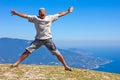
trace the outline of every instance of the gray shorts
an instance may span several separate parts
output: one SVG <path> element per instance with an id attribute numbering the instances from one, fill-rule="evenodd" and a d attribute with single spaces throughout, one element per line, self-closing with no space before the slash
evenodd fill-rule
<path id="1" fill-rule="evenodd" d="M 48 49 L 53 55 L 59 55 L 60 53 L 53 42 L 52 39 L 40 40 L 36 39 L 30 44 L 31 45 L 27 47 L 26 50 L 27 50 L 31 53 L 35 50 L 42 46 L 43 45 L 45 45 Z"/>

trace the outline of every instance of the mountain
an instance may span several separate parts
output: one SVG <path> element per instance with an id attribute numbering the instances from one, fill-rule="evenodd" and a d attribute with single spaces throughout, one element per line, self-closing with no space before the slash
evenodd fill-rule
<path id="1" fill-rule="evenodd" d="M 69 66 L 70 65 L 72 67 L 81 68 L 90 69 L 97 68 L 101 65 L 111 62 L 111 60 L 104 58 L 92 56 L 91 52 L 88 52 L 84 50 L 72 49 L 65 50 L 63 49 L 59 49 Z M 14 39 L 10 38 L 0 38 L 0 63 L 14 63 L 20 56 L 24 51 L 27 46 L 31 43 L 31 40 Z M 43 46 L 43 47 L 40 48 L 31 54 L 29 57 L 25 59 L 22 63 L 27 64 L 34 64 L 51 65 L 61 65 L 61 63 L 52 55 L 51 54 L 47 49 L 47 48 Z"/>
<path id="2" fill-rule="evenodd" d="M 73 71 L 72 72 L 68 71 L 65 71 L 63 67 L 61 66 L 54 66 L 38 65 L 20 65 L 16 68 L 9 68 L 10 64 L 0 64 L 0 80 L 120 80 L 120 74 L 116 74 L 110 73 L 100 72 L 89 70 L 81 69 L 73 68 Z"/>

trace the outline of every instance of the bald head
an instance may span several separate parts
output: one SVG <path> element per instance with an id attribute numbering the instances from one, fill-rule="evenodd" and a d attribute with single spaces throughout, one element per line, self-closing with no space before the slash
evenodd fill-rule
<path id="1" fill-rule="evenodd" d="M 39 17 L 43 19 L 45 18 L 46 14 L 46 12 L 44 8 L 40 8 L 39 11 Z"/>

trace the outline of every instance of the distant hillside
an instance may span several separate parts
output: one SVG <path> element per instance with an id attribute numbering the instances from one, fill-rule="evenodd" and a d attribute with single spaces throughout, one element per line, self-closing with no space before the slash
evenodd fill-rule
<path id="1" fill-rule="evenodd" d="M 0 80 L 120 80 L 120 74 L 107 73 L 103 72 L 99 72 L 90 70 L 80 69 L 74 68 L 72 72 L 68 71 L 65 71 L 63 67 L 61 66 L 51 66 L 35 65 L 19 65 L 19 67 L 15 68 L 10 68 L 10 64 L 0 64 Z"/>
<path id="2" fill-rule="evenodd" d="M 84 50 L 74 49 L 65 50 L 63 49 L 59 49 L 68 64 L 73 67 L 80 68 L 90 69 L 97 68 L 101 65 L 111 62 L 111 60 L 105 58 L 92 56 L 90 52 Z M 0 38 L 0 63 L 14 63 L 20 56 L 24 51 L 27 46 L 31 43 L 31 40 L 14 39 L 10 38 Z M 51 65 L 61 65 L 61 63 L 52 55 L 51 54 L 47 49 L 47 48 L 43 46 L 44 47 L 42 47 L 34 52 L 26 59 L 21 63 L 28 64 L 34 64 Z"/>

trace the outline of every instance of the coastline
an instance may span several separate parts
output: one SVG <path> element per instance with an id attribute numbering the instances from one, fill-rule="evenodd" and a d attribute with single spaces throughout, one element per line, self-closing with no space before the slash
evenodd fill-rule
<path id="1" fill-rule="evenodd" d="M 104 66 L 113 62 L 113 60 L 112 60 L 108 62 L 107 62 L 97 65 L 96 66 L 96 67 L 89 69 L 92 70 L 96 70 L 100 68 L 102 66 Z"/>

